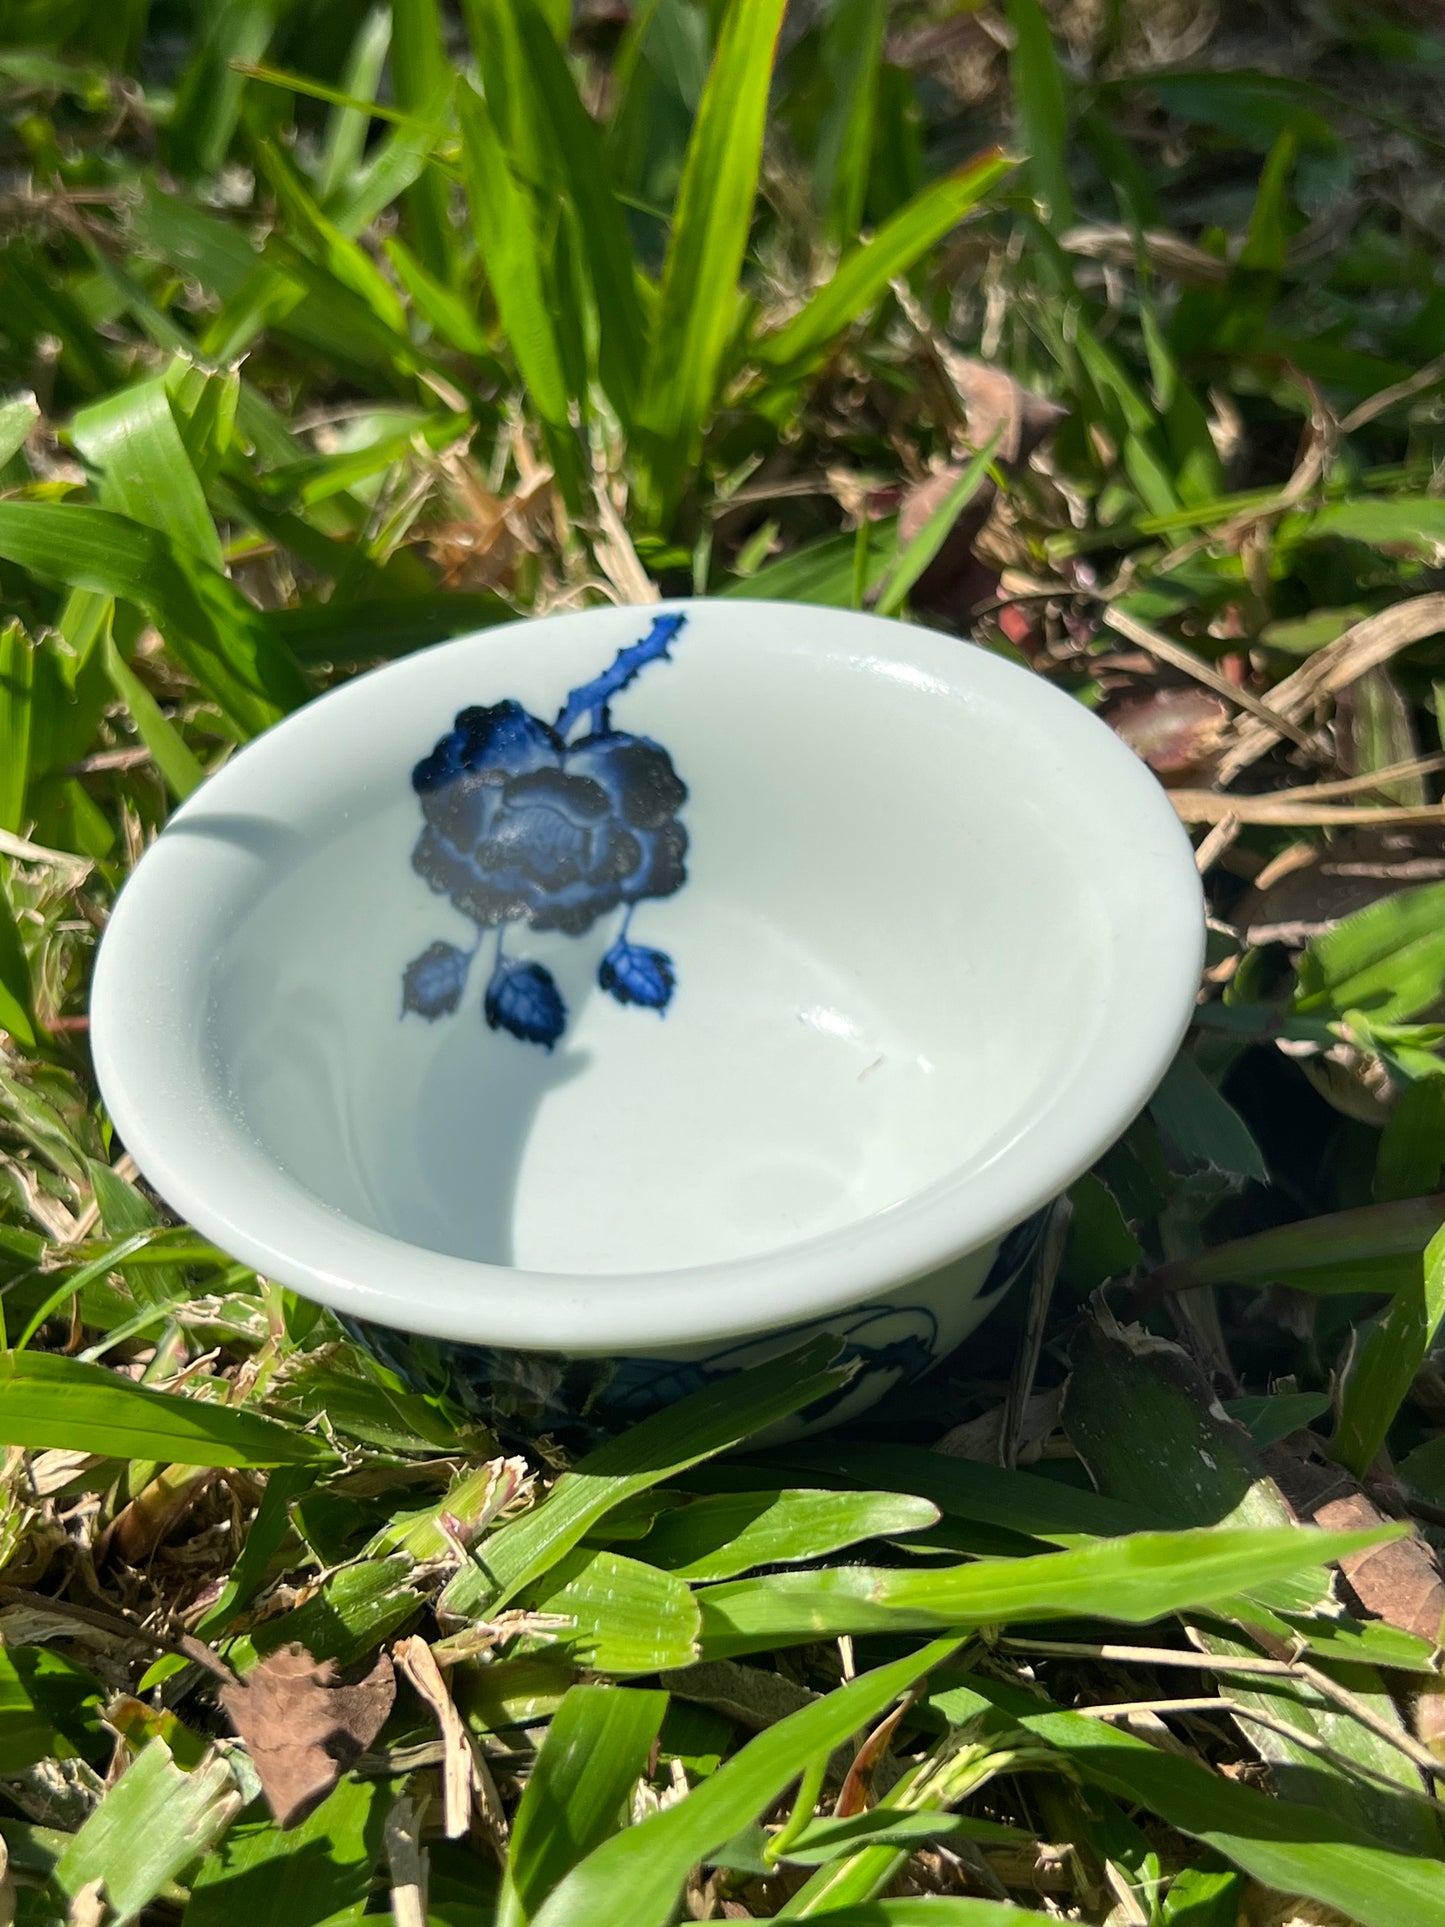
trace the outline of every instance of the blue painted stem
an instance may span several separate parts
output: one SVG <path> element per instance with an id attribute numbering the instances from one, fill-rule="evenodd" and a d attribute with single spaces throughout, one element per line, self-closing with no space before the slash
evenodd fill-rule
<path id="1" fill-rule="evenodd" d="M 668 657 L 669 646 L 686 623 L 686 615 L 679 613 L 657 616 L 649 633 L 644 639 L 621 650 L 610 667 L 591 681 L 572 691 L 558 716 L 555 728 L 564 741 L 582 716 L 590 714 L 593 732 L 602 733 L 610 727 L 607 704 L 651 662 Z"/>
<path id="2" fill-rule="evenodd" d="M 496 929 L 496 939 L 493 965 L 487 987 L 487 994 L 496 988 L 499 978 L 503 975 L 504 957 L 504 948 L 503 941 L 505 925 L 498 925 Z M 474 957 L 481 946 L 486 931 L 479 930 L 478 940 L 471 954 Z"/>

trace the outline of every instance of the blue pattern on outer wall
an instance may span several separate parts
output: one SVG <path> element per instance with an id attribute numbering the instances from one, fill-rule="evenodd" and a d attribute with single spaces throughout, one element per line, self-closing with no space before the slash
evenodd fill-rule
<path id="1" fill-rule="evenodd" d="M 607 670 L 569 694 L 553 724 L 547 724 L 512 699 L 459 711 L 453 727 L 416 766 L 411 779 L 426 820 L 411 861 L 418 874 L 478 926 L 471 949 L 437 940 L 405 967 L 402 1007 L 432 1022 L 458 1009 L 472 964 L 489 930 L 498 933 L 482 1009 L 488 1026 L 552 1050 L 568 1023 L 565 1001 L 551 972 L 541 962 L 505 958 L 502 933 L 509 922 L 577 937 L 621 904 L 627 907 L 621 932 L 602 960 L 597 982 L 619 1002 L 665 1012 L 677 981 L 668 953 L 630 941 L 630 921 L 637 902 L 671 895 L 685 883 L 686 830 L 676 817 L 688 794 L 664 747 L 612 727 L 611 703 L 649 664 L 666 658 L 687 617 L 672 613 L 656 617 L 647 637 L 621 651 Z"/>
<path id="2" fill-rule="evenodd" d="M 927 1307 L 877 1303 L 853 1307 L 826 1321 L 817 1320 L 737 1341 L 697 1361 L 668 1361 L 655 1358 L 577 1359 L 442 1341 L 344 1317 L 342 1322 L 357 1341 L 415 1392 L 451 1397 L 473 1416 L 511 1431 L 582 1429 L 593 1433 L 630 1421 L 747 1368 L 755 1351 L 768 1356 L 782 1338 L 826 1325 L 846 1341 L 841 1360 L 859 1368 L 848 1384 L 800 1412 L 799 1419 L 816 1424 L 875 1375 L 887 1375 L 885 1386 L 912 1382 L 941 1361 L 937 1318 Z M 1035 1256 L 1048 1215 L 1047 1207 L 1004 1236 L 978 1297 L 996 1299 L 1018 1280 Z"/>

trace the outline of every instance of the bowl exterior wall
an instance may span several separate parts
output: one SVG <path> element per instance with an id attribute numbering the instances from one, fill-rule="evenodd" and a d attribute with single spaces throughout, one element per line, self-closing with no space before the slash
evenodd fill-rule
<path id="1" fill-rule="evenodd" d="M 525 1352 L 445 1341 L 362 1320 L 343 1320 L 352 1337 L 415 1392 L 446 1397 L 476 1419 L 507 1432 L 528 1434 L 554 1430 L 604 1435 L 827 1331 L 844 1339 L 843 1359 L 856 1367 L 850 1383 L 767 1434 L 766 1444 L 801 1438 L 857 1418 L 897 1386 L 917 1381 L 955 1351 L 1032 1264 L 1049 1211 L 1038 1212 L 998 1241 L 964 1255 L 933 1273 L 828 1316 L 716 1345 L 633 1353 L 624 1357 Z"/>

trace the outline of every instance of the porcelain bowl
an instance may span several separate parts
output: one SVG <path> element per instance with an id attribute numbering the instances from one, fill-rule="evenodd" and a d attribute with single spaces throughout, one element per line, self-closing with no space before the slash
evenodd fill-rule
<path id="1" fill-rule="evenodd" d="M 1188 841 L 1156 780 L 1095 716 L 1040 677 L 959 638 L 869 616 L 788 604 L 705 599 L 518 621 L 412 654 L 325 694 L 240 752 L 178 811 L 123 889 L 97 959 L 90 1034 L 102 1093 L 126 1147 L 167 1202 L 233 1255 L 347 1318 L 407 1377 L 484 1405 L 506 1384 L 523 1406 L 639 1411 L 825 1326 L 841 1332 L 864 1367 L 827 1417 L 847 1415 L 956 1347 L 1025 1259 L 1037 1214 L 1115 1139 L 1149 1097 L 1184 1033 L 1202 965 L 1202 901 Z"/>

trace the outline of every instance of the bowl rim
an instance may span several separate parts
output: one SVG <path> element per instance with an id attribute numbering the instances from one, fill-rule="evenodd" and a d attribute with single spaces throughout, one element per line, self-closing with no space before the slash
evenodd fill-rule
<path id="1" fill-rule="evenodd" d="M 814 1237 L 753 1256 L 634 1275 L 537 1271 L 461 1258 L 407 1243 L 346 1217 L 249 1144 L 203 1074 L 200 1039 L 135 1020 L 158 979 L 151 913 L 164 880 L 143 856 L 120 892 L 92 974 L 90 1041 L 98 1085 L 114 1124 L 141 1172 L 174 1209 L 230 1255 L 335 1312 L 439 1339 L 575 1355 L 677 1349 L 803 1323 L 884 1295 L 989 1245 L 1070 1186 L 1131 1124 L 1155 1090 L 1189 1026 L 1204 960 L 1203 895 L 1188 837 L 1157 778 L 1100 720 L 1068 732 L 1076 782 L 1092 775 L 1128 799 L 1128 814 L 1111 818 L 1118 841 L 1101 885 L 1109 981 L 1100 987 L 1105 1007 L 1073 1068 L 988 1156 L 885 1208 Z M 644 605 L 646 615 L 721 604 L 735 620 L 750 610 L 816 618 L 888 632 L 894 657 L 962 688 L 988 683 L 990 699 L 1023 711 L 1088 713 L 1043 677 L 961 637 L 868 614 L 773 600 L 709 596 Z M 540 624 L 571 626 L 617 610 L 605 608 L 507 622 L 427 647 L 351 678 L 294 712 L 235 755 L 172 815 L 162 838 L 203 798 L 235 809 L 254 780 L 253 748 L 288 740 L 303 750 L 343 721 L 346 702 L 384 701 L 386 684 L 423 658 L 513 647 Z M 1151 917 L 1144 928 L 1108 897 L 1116 870 L 1133 864 L 1147 868 Z M 229 1129 L 234 1155 L 222 1161 L 202 1147 Z"/>

